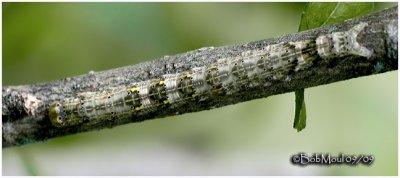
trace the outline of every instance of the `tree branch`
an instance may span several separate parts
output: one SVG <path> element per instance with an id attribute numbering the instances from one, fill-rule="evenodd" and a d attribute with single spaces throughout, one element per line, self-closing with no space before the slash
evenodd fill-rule
<path id="1" fill-rule="evenodd" d="M 398 48 L 397 35 L 397 6 L 361 18 L 349 20 L 343 23 L 319 28 L 299 33 L 290 34 L 285 36 L 237 45 L 213 48 L 204 48 L 173 56 L 164 57 L 160 59 L 135 65 L 99 72 L 92 72 L 88 74 L 45 83 L 31 85 L 2 87 L 2 119 L 3 125 L 2 129 L 3 147 L 27 144 L 76 133 L 113 127 L 119 125 L 151 119 L 211 109 L 273 95 L 296 91 L 300 89 L 332 83 L 358 77 L 376 74 L 398 69 L 397 53 Z M 373 53 L 363 55 L 338 55 L 334 57 L 323 57 L 320 53 L 310 65 L 301 70 L 291 70 L 282 77 L 265 79 L 263 85 L 251 87 L 242 87 L 236 92 L 231 93 L 215 94 L 204 99 L 194 99 L 185 101 L 185 105 L 166 105 L 153 111 L 132 113 L 128 116 L 120 117 L 113 119 L 104 119 L 72 125 L 57 127 L 49 119 L 49 107 L 56 102 L 61 102 L 68 98 L 75 98 L 83 93 L 92 92 L 110 91 L 111 88 L 129 88 L 132 84 L 153 79 L 159 79 L 166 74 L 184 73 L 196 67 L 206 66 L 208 67 L 217 65 L 219 59 L 225 58 L 232 60 L 241 56 L 247 51 L 255 51 L 272 44 L 310 40 L 315 41 L 317 37 L 335 32 L 343 32 L 351 29 L 362 22 L 368 24 L 357 36 L 358 45 L 365 47 Z M 270 68 L 276 64 L 269 63 Z"/>

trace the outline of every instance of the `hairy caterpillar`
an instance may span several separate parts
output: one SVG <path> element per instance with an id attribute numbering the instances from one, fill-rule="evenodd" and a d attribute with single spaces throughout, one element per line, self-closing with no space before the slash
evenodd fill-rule
<path id="1" fill-rule="evenodd" d="M 120 88 L 109 92 L 103 92 L 81 93 L 79 97 L 66 99 L 65 101 L 53 103 L 49 109 L 49 115 L 52 125 L 59 127 L 70 126 L 92 121 L 108 119 L 109 120 L 115 119 L 123 115 L 130 115 L 150 112 L 166 106 L 177 106 L 182 105 L 189 100 L 204 100 L 205 98 L 223 94 L 229 95 L 237 92 L 244 88 L 259 86 L 260 85 L 265 86 L 268 80 L 281 80 L 291 71 L 296 71 L 303 70 L 311 66 L 316 58 L 328 59 L 334 56 L 357 55 L 369 58 L 373 52 L 364 47 L 359 45 L 356 39 L 358 34 L 368 25 L 365 23 L 360 23 L 347 31 L 341 32 L 334 32 L 330 34 L 320 36 L 313 40 L 309 40 L 274 44 L 252 50 L 246 51 L 237 56 L 219 59 L 217 62 L 208 66 L 202 66 L 180 73 L 164 75 L 160 78 L 134 83 L 129 86 Z"/>

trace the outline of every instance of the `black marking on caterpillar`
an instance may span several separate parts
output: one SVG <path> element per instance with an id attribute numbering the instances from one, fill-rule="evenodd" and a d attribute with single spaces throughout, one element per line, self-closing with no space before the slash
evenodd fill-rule
<path id="1" fill-rule="evenodd" d="M 325 59 L 333 58 L 335 56 L 356 55 L 366 57 L 370 57 L 372 52 L 358 43 L 356 39 L 358 34 L 368 25 L 365 23 L 360 23 L 348 31 L 340 32 L 336 32 L 320 36 L 313 40 L 298 41 L 285 43 L 278 43 L 243 52 L 239 55 L 231 57 L 218 59 L 217 62 L 208 66 L 200 66 L 181 73 L 170 74 L 166 74 L 159 78 L 149 80 L 131 84 L 129 87 L 123 87 L 106 92 L 93 92 L 81 93 L 78 97 L 65 99 L 66 100 L 53 103 L 49 108 L 49 116 L 53 125 L 57 127 L 63 127 L 81 124 L 87 122 L 97 122 L 103 120 L 112 120 L 116 119 L 120 116 L 130 116 L 133 114 L 141 114 L 155 111 L 161 107 L 175 107 L 180 106 L 191 100 L 202 101 L 217 95 L 229 95 L 240 91 L 245 88 L 251 88 L 257 86 L 268 86 L 272 80 L 288 80 L 288 76 L 291 71 L 297 71 L 306 69 L 312 65 L 314 60 L 318 57 Z"/>

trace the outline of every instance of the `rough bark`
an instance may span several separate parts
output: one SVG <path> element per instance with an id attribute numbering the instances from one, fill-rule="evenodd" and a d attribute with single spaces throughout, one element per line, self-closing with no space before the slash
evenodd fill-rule
<path id="1" fill-rule="evenodd" d="M 27 144 L 76 133 L 107 128 L 129 123 L 210 109 L 278 94 L 295 91 L 299 89 L 322 85 L 358 77 L 376 74 L 398 69 L 397 53 L 397 28 L 398 24 L 397 7 L 393 7 L 361 18 L 349 20 L 342 23 L 284 36 L 236 45 L 213 48 L 204 48 L 135 65 L 99 72 L 92 72 L 88 74 L 45 83 L 19 86 L 7 86 L 2 88 L 2 143 L 4 147 Z M 314 40 L 318 36 L 338 31 L 346 31 L 361 22 L 369 23 L 364 31 L 358 35 L 357 40 L 361 45 L 373 50 L 373 55 L 367 59 L 363 57 L 351 56 L 331 59 L 324 63 L 316 63 L 306 70 L 291 73 L 291 81 L 276 81 L 267 87 L 256 87 L 233 95 L 213 97 L 201 102 L 189 102 L 182 108 L 169 108 L 143 115 L 124 119 L 110 120 L 90 125 L 79 125 L 59 128 L 52 125 L 48 117 L 48 108 L 51 103 L 70 97 L 74 97 L 78 93 L 88 91 L 101 91 L 105 89 L 160 77 L 164 74 L 187 71 L 194 67 L 209 65 L 221 58 L 234 56 L 248 50 L 274 43 L 299 41 L 309 39 Z"/>

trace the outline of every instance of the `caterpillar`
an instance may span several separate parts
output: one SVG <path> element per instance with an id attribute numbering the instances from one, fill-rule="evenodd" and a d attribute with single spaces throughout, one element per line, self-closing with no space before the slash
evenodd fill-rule
<path id="1" fill-rule="evenodd" d="M 367 23 L 360 23 L 347 31 L 337 32 L 319 36 L 314 40 L 308 40 L 292 42 L 283 42 L 243 52 L 237 56 L 218 59 L 217 62 L 208 66 L 202 66 L 196 67 L 184 72 L 172 74 L 166 74 L 161 77 L 145 81 L 134 83 L 129 86 L 118 88 L 108 92 L 94 92 L 80 93 L 77 97 L 67 99 L 51 104 L 49 108 L 49 117 L 52 124 L 57 127 L 65 127 L 98 120 L 112 120 L 124 115 L 128 116 L 134 113 L 138 114 L 151 112 L 163 107 L 174 107 L 182 105 L 190 100 L 201 101 L 213 96 L 222 94 L 229 95 L 237 92 L 244 88 L 249 88 L 261 85 L 265 86 L 268 80 L 280 80 L 287 76 L 289 72 L 294 71 L 304 70 L 311 66 L 316 58 L 327 59 L 338 56 L 355 55 L 368 58 L 372 55 L 372 51 L 360 45 L 356 40 L 357 36 L 367 25 Z"/>

